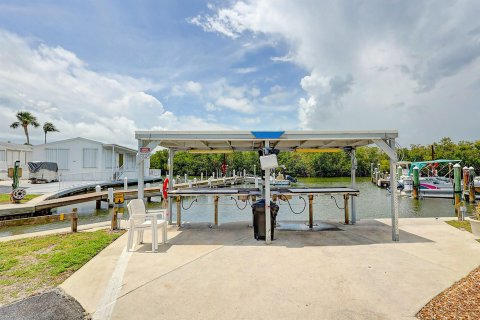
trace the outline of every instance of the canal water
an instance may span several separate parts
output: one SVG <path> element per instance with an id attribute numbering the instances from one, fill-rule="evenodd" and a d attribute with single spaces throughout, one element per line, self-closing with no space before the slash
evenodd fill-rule
<path id="1" fill-rule="evenodd" d="M 356 201 L 357 211 L 357 220 L 381 218 L 389 218 L 391 214 L 389 192 L 385 189 L 380 189 L 370 182 L 370 178 L 357 178 L 357 188 L 361 191 Z M 454 209 L 451 199 L 432 199 L 414 200 L 408 197 L 399 197 L 399 217 L 454 217 Z M 185 198 L 182 203 L 182 222 L 213 222 L 214 217 L 213 213 L 214 209 L 212 197 L 198 196 L 200 197 Z M 219 223 L 238 221 L 252 221 L 252 214 L 251 203 L 232 199 L 229 195 L 219 198 Z M 323 220 L 342 221 L 344 217 L 343 204 L 343 198 L 340 194 L 334 197 L 323 195 L 314 198 L 314 220 Z M 53 213 L 62 213 L 71 212 L 74 207 L 78 209 L 79 219 L 79 225 L 111 220 L 110 219 L 112 209 L 108 209 L 106 203 L 102 203 L 102 209 L 95 210 L 95 202 L 57 208 Z M 308 221 L 308 196 L 302 198 L 295 197 L 288 202 L 278 201 L 279 209 L 277 220 L 283 220 Z M 40 225 L 0 228 L 0 237 L 65 227 L 69 226 L 69 221 L 62 221 Z M 345 187 L 350 185 L 350 177 L 346 178 L 302 178 L 294 187 Z M 160 198 L 152 198 L 153 202 L 148 204 L 149 208 L 161 208 Z M 173 205 L 173 221 L 176 221 L 176 205 Z M 125 207 L 124 219 L 129 217 Z M 467 210 L 471 212 L 472 206 Z"/>

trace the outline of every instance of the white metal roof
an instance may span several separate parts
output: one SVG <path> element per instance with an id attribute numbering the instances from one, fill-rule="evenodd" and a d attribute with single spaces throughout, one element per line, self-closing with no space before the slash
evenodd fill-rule
<path id="1" fill-rule="evenodd" d="M 265 140 L 269 140 L 272 146 L 280 150 L 293 151 L 296 149 L 319 149 L 332 148 L 355 147 L 373 144 L 375 140 L 386 140 L 398 137 L 398 131 L 394 130 L 376 130 L 374 131 L 135 131 L 135 137 L 142 146 L 155 145 L 176 150 L 226 150 L 243 151 L 256 150 L 262 147 Z"/>

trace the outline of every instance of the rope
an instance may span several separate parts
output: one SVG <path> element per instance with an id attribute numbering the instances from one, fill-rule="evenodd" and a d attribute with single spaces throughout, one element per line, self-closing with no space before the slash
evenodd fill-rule
<path id="1" fill-rule="evenodd" d="M 331 199 L 333 199 L 335 203 L 335 205 L 336 205 L 338 209 L 342 210 L 346 209 L 344 207 L 342 208 L 338 206 L 336 199 L 333 195 L 331 195 Z"/>
<path id="2" fill-rule="evenodd" d="M 183 205 L 183 199 L 180 200 L 182 209 L 186 211 L 187 210 L 188 210 L 192 207 L 193 203 L 198 201 L 198 198 L 195 198 L 191 203 L 189 207 L 187 208 L 186 209 Z"/>
<path id="3" fill-rule="evenodd" d="M 306 200 L 301 196 L 298 197 L 300 198 L 304 201 L 304 205 L 303 209 L 299 212 L 295 212 L 292 207 L 288 199 L 289 198 L 280 199 L 283 197 L 279 197 L 280 200 L 287 202 L 289 206 L 291 211 L 295 214 L 300 214 L 304 212 L 306 208 Z"/>
<path id="4" fill-rule="evenodd" d="M 248 198 L 247 201 L 245 201 L 245 206 L 242 208 L 239 207 L 238 204 L 237 200 L 233 197 L 230 197 L 231 200 L 234 200 L 236 205 L 239 210 L 243 210 L 247 207 L 248 203 Z"/>

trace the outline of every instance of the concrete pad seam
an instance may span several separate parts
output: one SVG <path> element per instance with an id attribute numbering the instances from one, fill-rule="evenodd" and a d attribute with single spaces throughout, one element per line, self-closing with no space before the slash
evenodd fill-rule
<path id="1" fill-rule="evenodd" d="M 117 300 L 119 300 L 124 297 L 137 290 L 142 288 L 147 285 L 168 275 L 181 269 L 188 265 L 189 265 L 215 252 L 225 247 L 225 245 L 216 248 L 206 253 L 175 268 L 154 278 L 149 281 L 144 283 L 129 291 L 119 296 L 118 296 Z M 234 242 L 234 243 L 242 241 L 248 238 L 249 237 L 243 237 Z"/>
<path id="2" fill-rule="evenodd" d="M 131 252 L 126 250 L 125 247 L 118 260 L 112 275 L 106 288 L 103 296 L 97 307 L 97 310 L 93 314 L 93 319 L 110 319 L 116 302 L 122 286 L 122 282 L 125 272 L 128 263 L 131 256 Z"/>

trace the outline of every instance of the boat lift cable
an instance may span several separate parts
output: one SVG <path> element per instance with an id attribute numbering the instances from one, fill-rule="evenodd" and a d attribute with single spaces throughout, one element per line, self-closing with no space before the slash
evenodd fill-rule
<path id="1" fill-rule="evenodd" d="M 329 196 L 332 198 L 330 199 L 333 199 L 337 208 L 341 210 L 342 210 L 346 209 L 343 207 L 343 208 L 338 206 L 336 199 L 333 195 Z"/>
<path id="2" fill-rule="evenodd" d="M 197 196 L 191 203 L 188 207 L 189 208 L 185 208 L 183 204 L 183 199 L 181 199 L 181 206 L 184 211 L 185 209 L 185 211 L 190 209 L 193 205 L 193 203 L 198 201 L 198 200 Z"/>
<path id="3" fill-rule="evenodd" d="M 236 205 L 239 210 L 243 210 L 247 207 L 248 203 L 248 200 L 245 201 L 245 206 L 244 204 L 243 208 L 239 207 L 237 200 L 233 197 L 230 197 L 231 200 L 235 200 L 234 201 Z"/>
<path id="4" fill-rule="evenodd" d="M 403 161 L 405 155 L 403 151 L 402 146 L 397 142 L 395 142 L 396 148 L 396 150 L 401 150 L 401 152 L 396 151 L 397 155 L 397 161 Z"/>
<path id="5" fill-rule="evenodd" d="M 295 212 L 292 207 L 288 199 L 289 198 L 283 198 L 285 199 L 279 198 L 283 201 L 287 202 L 289 206 L 291 211 L 295 214 L 300 214 L 304 212 L 306 208 L 306 200 L 301 196 L 298 197 L 304 201 L 304 205 L 303 209 L 299 212 Z"/>

